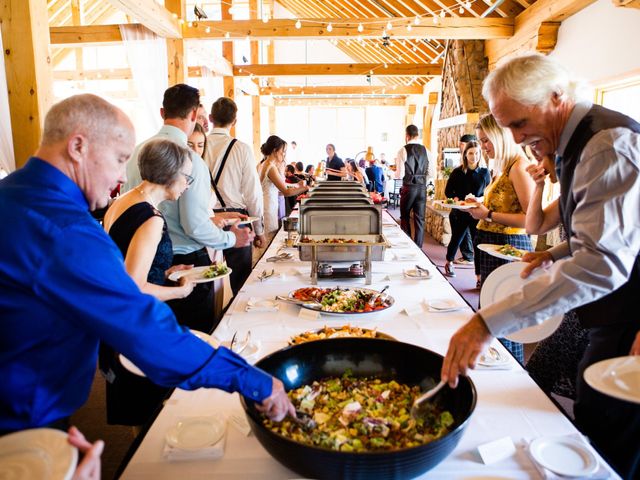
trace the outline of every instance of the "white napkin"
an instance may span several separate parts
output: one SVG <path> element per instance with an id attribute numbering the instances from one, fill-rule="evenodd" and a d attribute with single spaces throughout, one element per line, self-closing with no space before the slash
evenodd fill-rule
<path id="1" fill-rule="evenodd" d="M 595 453 L 593 449 L 580 433 L 576 433 L 565 436 L 568 438 L 579 441 L 595 455 L 599 465 L 598 469 L 593 475 L 586 477 L 590 480 L 603 480 L 611 478 L 611 473 L 607 466 L 602 462 L 599 456 Z M 556 474 L 541 466 L 533 457 L 530 452 L 529 446 L 533 438 L 525 438 L 522 442 L 522 446 L 527 456 L 543 479 L 550 480 L 562 480 L 568 478 Z"/>
<path id="2" fill-rule="evenodd" d="M 402 310 L 410 317 L 413 317 L 418 316 L 424 312 L 424 304 L 420 303 L 415 305 L 406 307 Z"/>
<path id="3" fill-rule="evenodd" d="M 248 301 L 244 311 L 249 312 L 276 312 L 279 310 L 279 306 L 276 302 L 269 299 L 263 299 L 255 297 L 251 297 Z"/>
<path id="4" fill-rule="evenodd" d="M 208 460 L 215 460 L 221 458 L 224 454 L 225 435 L 215 445 L 199 449 L 189 450 L 182 449 L 171 446 L 165 442 L 163 450 L 163 458 L 170 461 Z"/>
<path id="5" fill-rule="evenodd" d="M 298 318 L 306 320 L 316 320 L 320 318 L 320 312 L 317 311 L 304 308 L 300 308 L 299 315 L 298 313 Z"/>

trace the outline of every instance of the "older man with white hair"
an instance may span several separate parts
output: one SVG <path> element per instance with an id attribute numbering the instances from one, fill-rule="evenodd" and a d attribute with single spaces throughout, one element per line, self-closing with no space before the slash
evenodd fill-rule
<path id="1" fill-rule="evenodd" d="M 492 72 L 484 82 L 483 93 L 497 122 L 512 131 L 516 141 L 531 148 L 537 158 L 554 157 L 561 187 L 560 214 L 569 239 L 565 243 L 545 252 L 528 254 L 522 259 L 531 263 L 523 272 L 524 277 L 537 267 L 549 267 L 547 273 L 529 282 L 517 292 L 498 302 L 482 308 L 452 337 L 442 370 L 442 378 L 455 387 L 458 375 L 475 366 L 478 356 L 492 339 L 541 322 L 553 315 L 575 309 L 583 326 L 589 329 L 589 345 L 580 364 L 575 411 L 578 426 L 602 452 L 609 462 L 625 477 L 633 478 L 640 473 L 640 405 L 611 398 L 590 388 L 581 376 L 585 368 L 598 361 L 629 354 L 636 334 L 640 327 L 637 300 L 640 286 L 640 124 L 627 116 L 580 99 L 577 93 L 577 84 L 565 69 L 554 60 L 537 54 L 532 54 L 510 60 Z"/>

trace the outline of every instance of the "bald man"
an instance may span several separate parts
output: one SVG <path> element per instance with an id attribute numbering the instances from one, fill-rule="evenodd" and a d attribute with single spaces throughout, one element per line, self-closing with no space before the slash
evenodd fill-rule
<path id="1" fill-rule="evenodd" d="M 125 270 L 122 256 L 117 247 L 88 212 L 107 205 L 110 193 L 117 185 L 125 181 L 125 166 L 134 148 L 134 128 L 124 113 L 101 98 L 91 95 L 78 95 L 53 105 L 45 120 L 42 144 L 24 167 L 0 181 L 0 216 L 7 227 L 0 236 L 0 375 L 0 434 L 35 427 L 67 428 L 69 416 L 86 401 L 95 372 L 99 340 L 130 358 L 155 384 L 192 390 L 201 387 L 214 387 L 237 392 L 258 403 L 258 407 L 276 420 L 295 413 L 280 381 L 249 365 L 240 357 L 224 347 L 215 349 L 178 325 L 172 312 L 165 304 L 141 292 Z M 158 355 L 158 345 L 162 345 L 162 355 Z"/>

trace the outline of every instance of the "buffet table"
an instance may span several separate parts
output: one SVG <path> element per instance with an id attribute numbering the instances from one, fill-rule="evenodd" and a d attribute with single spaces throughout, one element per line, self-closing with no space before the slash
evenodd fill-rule
<path id="1" fill-rule="evenodd" d="M 273 459 L 254 437 L 243 431 L 244 414 L 237 395 L 211 389 L 202 389 L 190 392 L 176 389 L 142 441 L 123 473 L 122 479 L 194 479 L 198 478 L 243 479 L 292 479 L 300 477 Z M 511 358 L 507 369 L 473 370 L 471 377 L 477 388 L 478 398 L 476 409 L 459 445 L 454 452 L 434 469 L 424 474 L 423 478 L 501 478 L 520 479 L 543 478 L 523 447 L 523 442 L 540 436 L 577 434 L 577 430 L 530 378 L 525 370 Z M 388 293 L 395 298 L 395 304 L 388 310 L 362 320 L 350 321 L 352 325 L 377 329 L 401 341 L 418 345 L 444 355 L 451 334 L 471 317 L 472 310 L 438 271 L 435 265 L 411 242 L 385 211 L 383 223 L 384 232 L 393 247 L 387 250 L 385 261 L 373 263 L 373 282 L 370 288 L 380 289 L 389 284 Z M 273 298 L 309 284 L 310 263 L 298 261 L 297 251 L 286 249 L 294 255 L 292 260 L 274 263 L 265 261 L 282 247 L 287 232 L 280 231 L 229 308 L 213 335 L 220 340 L 229 342 L 235 331 L 241 337 L 250 329 L 252 338 L 259 341 L 258 351 L 248 359 L 253 361 L 287 345 L 288 339 L 293 335 L 327 325 L 340 326 L 349 323 L 348 319 L 329 317 L 317 319 L 301 318 L 299 306 L 279 302 L 277 311 L 247 311 L 247 301 Z M 168 461 L 163 456 L 165 432 L 182 418 L 200 416 L 222 416 L 228 419 L 223 457 L 214 460 Z M 517 450 L 504 459 L 485 466 L 476 447 L 509 436 Z M 442 313 L 428 308 L 428 301 L 453 300 L 461 306 L 459 310 Z M 403 270 L 413 268 L 417 263 L 431 272 L 430 279 L 416 279 L 404 277 Z M 276 274 L 261 282 L 258 278 L 260 272 L 274 269 Z M 363 286 L 363 280 L 346 280 L 339 285 Z M 336 286 L 338 281 L 321 281 L 319 285 Z M 504 355 L 508 352 L 496 341 L 494 346 Z M 620 478 L 613 474 L 602 478 Z"/>

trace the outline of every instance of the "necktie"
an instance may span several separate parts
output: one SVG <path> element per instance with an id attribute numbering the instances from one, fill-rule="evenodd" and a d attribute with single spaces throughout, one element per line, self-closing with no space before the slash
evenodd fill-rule
<path id="1" fill-rule="evenodd" d="M 563 160 L 562 156 L 558 155 L 556 155 L 554 161 L 555 159 L 555 169 L 557 178 L 560 179 L 562 174 L 562 166 Z"/>

